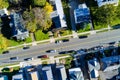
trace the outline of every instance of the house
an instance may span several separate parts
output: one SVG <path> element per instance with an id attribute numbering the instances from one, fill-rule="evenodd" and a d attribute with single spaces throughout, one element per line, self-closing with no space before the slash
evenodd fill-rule
<path id="1" fill-rule="evenodd" d="M 23 74 L 17 74 L 12 76 L 12 80 L 25 80 L 23 76 Z"/>
<path id="2" fill-rule="evenodd" d="M 55 10 L 51 13 L 50 17 L 52 18 L 53 23 L 56 28 L 62 28 L 67 27 L 65 17 L 63 10 L 63 9 L 62 5 L 61 0 L 49 0 L 49 1 L 53 7 L 54 9 Z"/>
<path id="3" fill-rule="evenodd" d="M 25 75 L 27 80 L 41 80 L 40 77 L 40 76 L 35 66 L 26 66 L 24 69 L 24 75 Z"/>
<path id="4" fill-rule="evenodd" d="M 54 80 L 52 71 L 51 66 L 44 66 L 42 69 L 42 80 Z"/>
<path id="5" fill-rule="evenodd" d="M 18 13 L 14 12 L 10 14 L 10 21 L 11 19 L 9 26 L 10 24 L 10 26 L 12 29 L 12 37 L 16 38 L 18 40 L 23 40 L 28 37 L 29 37 L 29 32 L 26 30 L 24 25 L 23 24 L 23 20 L 21 15 L 19 14 L 21 13 Z"/>
<path id="6" fill-rule="evenodd" d="M 88 67 L 90 75 L 90 78 L 97 78 L 99 75 L 98 70 L 100 69 L 100 65 L 97 59 L 95 57 L 93 60 L 89 60 L 88 63 Z"/>
<path id="7" fill-rule="evenodd" d="M 87 22 L 87 23 L 90 22 L 91 18 L 90 17 L 90 11 L 88 7 L 87 7 L 85 3 L 81 4 L 79 4 L 78 8 L 74 10 L 75 23 L 77 24 Z"/>
<path id="8" fill-rule="evenodd" d="M 69 80 L 84 80 L 83 74 L 80 68 L 72 68 L 68 70 L 69 72 Z"/>
<path id="9" fill-rule="evenodd" d="M 0 75 L 0 80 L 8 80 L 8 77 L 5 75 Z"/>
<path id="10" fill-rule="evenodd" d="M 65 69 L 64 65 L 57 65 L 56 68 L 57 80 L 67 80 L 66 70 Z"/>
<path id="11" fill-rule="evenodd" d="M 97 1 L 98 6 L 100 7 L 107 4 L 114 4 L 116 7 L 118 4 L 119 0 L 94 0 Z"/>
<path id="12" fill-rule="evenodd" d="M 5 16 L 3 15 L 8 15 L 8 12 L 6 8 L 2 9 L 0 11 L 0 17 Z"/>
<path id="13" fill-rule="evenodd" d="M 116 56 L 106 57 L 101 59 L 101 63 L 103 64 L 102 67 L 103 72 L 110 71 L 117 69 L 120 67 L 120 55 Z"/>
<path id="14" fill-rule="evenodd" d="M 30 79 L 28 80 L 39 80 L 39 78 L 38 71 L 31 71 L 30 73 L 29 71 Z"/>

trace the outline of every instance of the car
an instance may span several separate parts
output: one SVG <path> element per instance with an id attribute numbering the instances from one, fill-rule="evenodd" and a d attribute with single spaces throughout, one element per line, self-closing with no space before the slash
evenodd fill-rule
<path id="1" fill-rule="evenodd" d="M 55 41 L 56 44 L 62 43 L 62 41 L 60 40 Z"/>
<path id="2" fill-rule="evenodd" d="M 83 39 L 89 37 L 85 35 L 82 36 L 79 36 L 79 39 Z"/>
<path id="3" fill-rule="evenodd" d="M 48 58 L 48 55 L 39 55 L 41 56 L 37 56 L 37 58 Z"/>
<path id="4" fill-rule="evenodd" d="M 50 50 L 45 51 L 48 53 L 56 53 L 56 50 L 52 49 Z"/>
<path id="5" fill-rule="evenodd" d="M 115 41 L 107 43 L 110 45 L 114 45 L 115 43 Z"/>
<path id="6" fill-rule="evenodd" d="M 10 57 L 10 60 L 17 60 L 19 58 L 17 57 Z"/>
<path id="7" fill-rule="evenodd" d="M 74 50 L 71 50 L 67 51 L 67 53 L 76 53 L 76 51 Z"/>
<path id="8" fill-rule="evenodd" d="M 7 51 L 3 51 L 2 54 L 8 54 L 9 53 L 8 49 Z"/>
<path id="9" fill-rule="evenodd" d="M 33 59 L 35 58 L 31 57 L 29 58 L 25 58 L 24 61 L 34 60 Z"/>
<path id="10" fill-rule="evenodd" d="M 62 42 L 69 42 L 69 39 L 63 39 Z"/>
<path id="11" fill-rule="evenodd" d="M 59 54 L 66 54 L 68 52 L 66 51 L 61 51 L 63 52 L 59 52 Z"/>
<path id="12" fill-rule="evenodd" d="M 25 46 L 23 47 L 24 51 L 25 49 L 29 49 L 31 47 L 27 46 Z"/>

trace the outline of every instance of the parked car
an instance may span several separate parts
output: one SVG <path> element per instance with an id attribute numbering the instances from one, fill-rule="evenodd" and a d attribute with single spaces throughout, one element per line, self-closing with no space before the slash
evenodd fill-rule
<path id="1" fill-rule="evenodd" d="M 59 52 L 59 54 L 66 54 L 68 52 L 66 51 L 61 51 L 63 52 Z"/>
<path id="2" fill-rule="evenodd" d="M 57 51 L 53 49 L 45 51 L 48 53 L 55 53 Z"/>
<path id="3" fill-rule="evenodd" d="M 62 42 L 69 42 L 69 39 L 63 39 Z"/>
<path id="4" fill-rule="evenodd" d="M 60 40 L 55 41 L 56 44 L 62 43 L 62 41 Z"/>
<path id="5" fill-rule="evenodd" d="M 84 36 L 79 36 L 79 39 L 83 39 L 89 37 L 86 35 L 82 35 Z"/>
<path id="6" fill-rule="evenodd" d="M 9 53 L 8 49 L 7 51 L 3 51 L 2 54 L 8 54 Z"/>
<path id="7" fill-rule="evenodd" d="M 25 50 L 31 48 L 28 46 L 24 46 L 23 49 Z"/>
<path id="8" fill-rule="evenodd" d="M 39 55 L 41 56 L 37 56 L 37 58 L 48 58 L 48 55 Z"/>
<path id="9" fill-rule="evenodd" d="M 31 57 L 29 58 L 25 58 L 24 61 L 34 60 L 33 59 L 35 58 Z"/>
<path id="10" fill-rule="evenodd" d="M 10 60 L 17 60 L 19 58 L 17 57 L 10 57 Z"/>

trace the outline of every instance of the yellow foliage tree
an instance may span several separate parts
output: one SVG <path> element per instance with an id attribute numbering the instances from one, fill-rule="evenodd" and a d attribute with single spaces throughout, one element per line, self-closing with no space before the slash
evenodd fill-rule
<path id="1" fill-rule="evenodd" d="M 46 3 L 46 4 L 44 8 L 47 12 L 47 14 L 50 14 L 53 10 L 53 6 L 47 2 Z"/>
<path id="2" fill-rule="evenodd" d="M 6 49 L 7 49 L 8 45 L 8 42 L 6 38 L 2 36 L 4 35 L 0 34 L 0 52 L 1 52 Z"/>
<path id="3" fill-rule="evenodd" d="M 0 9 L 7 8 L 8 8 L 9 4 L 7 0 L 0 0 Z"/>

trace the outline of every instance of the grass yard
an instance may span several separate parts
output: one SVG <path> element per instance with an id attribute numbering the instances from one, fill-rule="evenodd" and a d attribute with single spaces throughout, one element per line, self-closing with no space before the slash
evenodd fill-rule
<path id="1" fill-rule="evenodd" d="M 49 34 L 47 32 L 46 34 L 41 31 L 43 30 L 39 30 L 35 32 L 35 37 L 36 41 L 45 40 L 45 39 L 49 39 Z"/>

